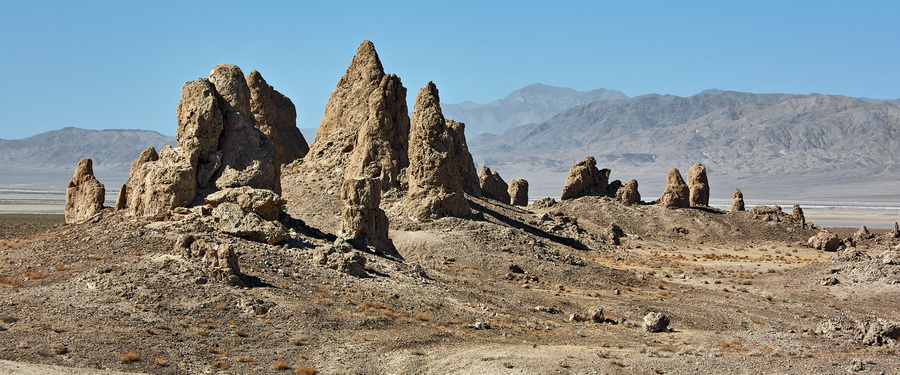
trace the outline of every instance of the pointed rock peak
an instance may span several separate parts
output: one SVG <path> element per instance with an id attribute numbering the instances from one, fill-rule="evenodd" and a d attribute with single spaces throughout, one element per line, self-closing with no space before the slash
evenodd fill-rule
<path id="1" fill-rule="evenodd" d="M 438 89 L 433 82 L 429 82 L 425 86 L 420 89 L 417 95 L 414 107 L 413 119 L 413 123 L 417 123 L 416 118 L 427 115 L 434 117 L 434 122 L 440 122 L 442 126 L 444 120 L 440 106 L 440 101 Z"/>
<path id="2" fill-rule="evenodd" d="M 253 70 L 247 75 L 246 80 L 249 86 L 260 86 L 267 83 L 260 73 L 256 70 Z"/>
<path id="3" fill-rule="evenodd" d="M 78 183 L 82 182 L 86 180 L 94 179 L 94 176 L 92 166 L 92 160 L 88 158 L 82 158 L 79 162 L 76 168 L 73 176 L 72 181 Z"/>
<path id="4" fill-rule="evenodd" d="M 237 65 L 221 64 L 214 67 L 211 71 L 209 77 L 209 81 L 215 86 L 216 90 L 230 105 L 232 110 L 244 113 L 249 113 L 249 89 L 243 73 Z"/>
<path id="5" fill-rule="evenodd" d="M 357 51 L 350 64 L 345 75 L 338 84 L 348 84 L 352 82 L 361 81 L 372 82 L 376 84 L 380 83 L 381 79 L 385 74 L 382 64 L 375 49 L 374 44 L 370 41 L 366 40 L 358 47 Z"/>

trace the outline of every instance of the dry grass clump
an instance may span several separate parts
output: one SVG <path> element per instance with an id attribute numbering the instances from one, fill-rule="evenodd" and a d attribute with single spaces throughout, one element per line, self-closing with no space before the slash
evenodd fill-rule
<path id="1" fill-rule="evenodd" d="M 276 361 L 273 365 L 273 369 L 280 371 L 289 369 L 290 367 L 288 363 L 282 360 L 278 360 L 280 361 Z"/>
<path id="2" fill-rule="evenodd" d="M 20 287 L 21 285 L 17 279 L 10 277 L 8 277 L 0 276 L 0 285 L 3 285 L 11 287 L 16 288 Z"/>
<path id="3" fill-rule="evenodd" d="M 160 367 L 166 367 L 168 364 L 167 360 L 161 357 L 156 357 L 154 361 L 154 365 Z"/>
<path id="4" fill-rule="evenodd" d="M 302 365 L 304 366 L 299 366 L 295 369 L 295 373 L 299 375 L 314 375 L 318 373 L 318 371 L 315 367 L 307 365 Z"/>
<path id="5" fill-rule="evenodd" d="M 127 364 L 139 361 L 140 360 L 139 355 L 133 352 L 128 352 L 121 355 L 118 360 L 118 363 L 123 364 Z"/>
<path id="6" fill-rule="evenodd" d="M 36 280 L 45 278 L 47 275 L 47 273 L 40 272 L 26 271 L 25 273 L 24 271 L 24 276 L 30 279 Z"/>
<path id="7" fill-rule="evenodd" d="M 210 363 L 210 366 L 215 368 L 222 369 L 222 370 L 230 368 L 231 364 L 227 362 L 221 361 L 214 361 Z"/>

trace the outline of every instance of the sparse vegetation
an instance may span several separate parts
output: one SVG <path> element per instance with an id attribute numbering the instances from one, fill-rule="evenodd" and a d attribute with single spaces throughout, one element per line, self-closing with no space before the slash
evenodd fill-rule
<path id="1" fill-rule="evenodd" d="M 118 363 L 123 364 L 128 364 L 139 361 L 140 359 L 139 355 L 133 352 L 127 352 L 123 354 L 118 358 Z"/>

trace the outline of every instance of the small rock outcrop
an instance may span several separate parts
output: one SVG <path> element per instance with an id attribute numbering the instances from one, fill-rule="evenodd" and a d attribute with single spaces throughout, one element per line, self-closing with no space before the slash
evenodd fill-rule
<path id="1" fill-rule="evenodd" d="M 448 216 L 463 217 L 469 215 L 469 206 L 463 189 L 461 172 L 465 169 L 457 164 L 455 148 L 456 144 L 441 112 L 439 94 L 435 85 L 430 81 L 417 95 L 411 120 L 409 140 L 409 166 L 407 170 L 409 205 L 412 217 L 422 220 L 433 219 Z"/>
<path id="2" fill-rule="evenodd" d="M 688 185 L 684 181 L 678 169 L 674 168 L 668 172 L 666 179 L 666 185 L 663 193 L 659 201 L 660 205 L 671 208 L 685 208 L 690 207 L 690 202 L 689 197 L 690 193 Z"/>
<path id="3" fill-rule="evenodd" d="M 893 229 L 885 235 L 889 238 L 900 238 L 900 223 L 895 222 Z"/>
<path id="4" fill-rule="evenodd" d="M 219 230 L 224 233 L 238 237 L 271 244 L 276 244 L 281 243 L 289 239 L 290 235 L 280 222 L 266 220 L 256 213 L 245 211 L 239 204 L 228 202 L 221 202 L 212 211 L 212 217 L 216 219 L 219 224 Z"/>
<path id="5" fill-rule="evenodd" d="M 710 190 L 707 177 L 706 168 L 701 164 L 696 164 L 690 168 L 687 181 L 690 193 L 689 200 L 690 206 L 709 206 L 709 196 Z"/>
<path id="6" fill-rule="evenodd" d="M 745 211 L 745 206 L 742 191 L 736 188 L 733 193 L 733 203 L 731 207 L 731 212 L 736 212 Z"/>
<path id="7" fill-rule="evenodd" d="M 622 187 L 617 189 L 616 194 L 616 198 L 626 205 L 631 205 L 641 201 L 641 197 L 638 188 L 638 183 L 635 179 L 631 179 Z"/>
<path id="8" fill-rule="evenodd" d="M 380 180 L 373 178 L 364 178 L 362 179 L 345 179 L 341 186 L 341 198 L 345 204 L 342 213 L 342 226 L 339 236 L 357 248 L 373 247 L 376 251 L 388 255 L 400 257 L 388 235 L 388 220 L 386 214 L 380 207 L 381 193 L 382 189 Z"/>
<path id="9" fill-rule="evenodd" d="M 218 244 L 207 241 L 203 239 L 199 239 L 190 234 L 182 234 L 176 241 L 174 248 L 180 255 L 186 258 L 200 259 L 206 271 L 207 276 L 213 280 L 236 286 L 244 286 L 241 276 L 241 272 L 239 266 L 239 259 L 232 247 L 227 244 Z"/>
<path id="10" fill-rule="evenodd" d="M 668 326 L 670 323 L 669 317 L 664 314 L 659 312 L 649 312 L 643 319 L 643 325 L 645 330 L 649 332 L 664 332 L 668 330 Z"/>
<path id="11" fill-rule="evenodd" d="M 841 239 L 835 234 L 828 231 L 821 231 L 808 239 L 807 244 L 810 248 L 827 251 L 836 251 L 841 247 L 842 243 Z"/>
<path id="12" fill-rule="evenodd" d="M 858 241 L 864 239 L 870 239 L 874 237 L 874 235 L 868 230 L 866 226 L 861 226 L 852 236 L 855 241 Z"/>
<path id="13" fill-rule="evenodd" d="M 798 223 L 802 226 L 806 225 L 805 217 L 802 209 L 799 204 L 794 204 L 792 210 L 791 216 L 794 221 Z"/>
<path id="14" fill-rule="evenodd" d="M 92 163 L 91 159 L 84 158 L 80 160 L 75 170 L 74 174 L 67 187 L 64 214 L 66 223 L 77 223 L 92 218 L 102 210 L 105 199 L 105 186 L 97 180 L 93 174 Z"/>
<path id="15" fill-rule="evenodd" d="M 556 200 L 550 197 L 547 197 L 536 200 L 531 206 L 535 209 L 544 209 L 549 208 L 555 205 L 557 202 Z"/>
<path id="16" fill-rule="evenodd" d="M 233 203 L 238 205 L 243 211 L 255 213 L 265 220 L 271 221 L 278 220 L 281 213 L 282 208 L 287 202 L 271 190 L 259 189 L 243 186 L 243 187 L 223 189 L 211 194 L 206 197 L 205 202 L 217 208 L 221 203 Z"/>
<path id="17" fill-rule="evenodd" d="M 255 120 L 254 126 L 261 131 L 270 139 L 274 146 L 277 160 L 280 164 L 286 164 L 303 157 L 309 152 L 309 146 L 296 124 L 296 109 L 292 101 L 269 85 L 258 71 L 254 70 L 247 75 L 246 79 L 250 92 L 250 110 Z"/>
<path id="18" fill-rule="evenodd" d="M 480 182 L 481 189 L 484 194 L 490 197 L 505 203 L 510 202 L 509 189 L 508 185 L 496 171 L 491 171 L 491 169 L 487 167 L 482 167 L 478 177 Z"/>
<path id="19" fill-rule="evenodd" d="M 343 273 L 358 277 L 364 277 L 368 274 L 365 270 L 365 266 L 367 262 L 365 255 L 353 249 L 345 240 L 338 238 L 333 245 L 322 248 L 317 250 L 313 258 L 314 262 L 337 271 Z"/>
<path id="20" fill-rule="evenodd" d="M 196 172 L 180 151 L 167 146 L 162 150 L 158 156 L 153 148 L 148 148 L 132 164 L 130 176 L 126 183 L 127 187 L 126 199 L 128 212 L 137 216 L 153 216 L 168 212 L 177 207 L 186 207 L 193 201 L 196 195 Z"/>
<path id="21" fill-rule="evenodd" d="M 584 196 L 603 196 L 607 194 L 610 170 L 608 169 L 599 170 L 596 166 L 596 159 L 592 156 L 588 156 L 582 161 L 577 163 L 571 167 L 563 188 L 561 198 L 562 200 L 573 199 Z"/>
<path id="22" fill-rule="evenodd" d="M 510 181 L 509 186 L 508 192 L 511 199 L 510 204 L 520 206 L 528 206 L 528 183 L 525 179 L 517 178 Z"/>

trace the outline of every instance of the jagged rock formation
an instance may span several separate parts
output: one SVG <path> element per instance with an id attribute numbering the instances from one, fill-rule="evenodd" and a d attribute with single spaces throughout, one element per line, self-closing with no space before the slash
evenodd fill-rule
<path id="1" fill-rule="evenodd" d="M 733 203 L 731 207 L 731 212 L 739 212 L 745 210 L 745 206 L 742 192 L 738 189 L 734 189 L 733 196 Z"/>
<path id="2" fill-rule="evenodd" d="M 363 179 L 345 179 L 341 186 L 341 198 L 345 204 L 342 213 L 342 224 L 339 236 L 345 239 L 351 244 L 358 248 L 373 247 L 376 251 L 389 255 L 400 257 L 388 235 L 388 220 L 384 211 L 380 209 L 381 193 L 382 189 L 380 180 L 375 178 L 365 178 Z"/>
<path id="3" fill-rule="evenodd" d="M 638 189 L 638 183 L 635 179 L 631 179 L 623 187 L 616 189 L 616 198 L 618 199 L 626 205 L 631 205 L 642 200 Z"/>
<path id="4" fill-rule="evenodd" d="M 270 139 L 274 146 L 278 163 L 285 164 L 292 162 L 305 156 L 309 150 L 309 145 L 299 130 L 296 124 L 296 109 L 292 101 L 269 85 L 258 71 L 254 70 L 247 75 L 246 79 L 250 92 L 250 110 L 255 120 L 254 126 L 261 131 Z"/>
<path id="5" fill-rule="evenodd" d="M 453 164 L 460 168 L 459 175 L 463 190 L 467 193 L 476 196 L 481 196 L 482 192 L 481 190 L 479 177 L 475 167 L 473 158 L 469 150 L 465 136 L 465 125 L 464 123 L 446 119 L 447 129 L 451 136 L 454 142 L 453 153 Z"/>
<path id="6" fill-rule="evenodd" d="M 94 177 L 91 159 L 84 158 L 80 160 L 75 170 L 74 174 L 67 187 L 64 214 L 66 223 L 75 223 L 89 219 L 97 214 L 102 210 L 105 199 L 105 186 Z"/>
<path id="7" fill-rule="evenodd" d="M 278 220 L 281 213 L 281 208 L 285 205 L 286 201 L 270 190 L 250 188 L 245 186 L 237 188 L 228 188 L 221 190 L 209 195 L 204 199 L 206 203 L 216 207 L 223 203 L 232 203 L 236 204 L 244 211 L 254 213 L 260 216 L 262 219 L 271 221 Z"/>
<path id="8" fill-rule="evenodd" d="M 127 206 L 127 185 L 123 184 L 117 196 L 116 202 L 114 208 L 117 211 L 125 209 Z"/>
<path id="9" fill-rule="evenodd" d="M 659 201 L 660 205 L 671 208 L 683 208 L 690 207 L 690 202 L 689 198 L 690 192 L 688 187 L 677 168 L 674 168 L 667 173 L 665 189 Z"/>
<path id="10" fill-rule="evenodd" d="M 603 196 L 607 194 L 610 170 L 606 169 L 599 170 L 596 166 L 596 159 L 592 156 L 588 156 L 582 161 L 574 165 L 570 168 L 569 173 L 562 191 L 561 200 L 572 199 L 584 196 Z"/>
<path id="11" fill-rule="evenodd" d="M 842 243 L 840 238 L 835 234 L 828 231 L 823 230 L 808 239 L 807 244 L 810 248 L 827 251 L 837 251 Z"/>
<path id="12" fill-rule="evenodd" d="M 304 165 L 314 166 L 327 170 L 343 167 L 345 178 L 380 178 L 383 189 L 400 188 L 403 183 L 401 170 L 409 165 L 408 154 L 409 119 L 406 101 L 406 91 L 397 75 L 386 75 L 371 41 L 364 41 L 359 47 L 345 74 L 339 81 L 328 102 L 309 153 L 304 159 Z"/>
<path id="13" fill-rule="evenodd" d="M 407 199 L 410 203 L 412 217 L 419 219 L 432 219 L 447 216 L 463 217 L 469 214 L 469 206 L 464 192 L 460 174 L 467 168 L 456 164 L 460 161 L 453 157 L 459 153 L 455 150 L 456 143 L 441 112 L 439 94 L 435 85 L 431 81 L 417 93 L 411 125 L 409 139 L 409 165 L 407 169 L 408 189 Z"/>
<path id="14" fill-rule="evenodd" d="M 689 201 L 690 206 L 708 206 L 709 202 L 709 195 L 710 189 L 707 176 L 706 169 L 702 164 L 696 164 L 690 168 L 688 175 L 688 184 L 690 192 Z"/>
<path id="15" fill-rule="evenodd" d="M 806 226 L 805 217 L 803 211 L 799 204 L 794 204 L 792 210 L 791 217 L 802 226 Z"/>
<path id="16" fill-rule="evenodd" d="M 212 211 L 212 215 L 217 221 L 221 232 L 238 237 L 246 238 L 251 240 L 273 244 L 281 243 L 289 239 L 290 235 L 280 222 L 267 220 L 255 213 L 244 210 L 241 206 L 235 203 L 227 202 L 221 202 Z"/>
<path id="17" fill-rule="evenodd" d="M 232 247 L 227 244 L 215 244 L 203 239 L 199 239 L 191 234 L 182 234 L 176 241 L 174 248 L 180 255 L 186 258 L 199 258 L 206 269 L 207 276 L 214 280 L 236 286 L 243 286 L 244 284 L 241 278 L 241 272 L 239 266 L 239 259 Z"/>
<path id="18" fill-rule="evenodd" d="M 868 230 L 866 226 L 862 226 L 853 234 L 852 238 L 856 241 L 858 241 L 864 239 L 870 239 L 874 237 L 874 235 Z"/>
<path id="19" fill-rule="evenodd" d="M 504 203 L 510 202 L 509 187 L 499 174 L 498 172 L 494 171 L 487 167 L 482 167 L 478 177 L 479 177 L 480 185 L 482 192 L 488 196 Z"/>
<path id="20" fill-rule="evenodd" d="M 508 193 L 511 199 L 510 204 L 520 206 L 528 206 L 528 183 L 525 179 L 517 178 L 512 180 L 511 180 L 509 184 Z"/>

